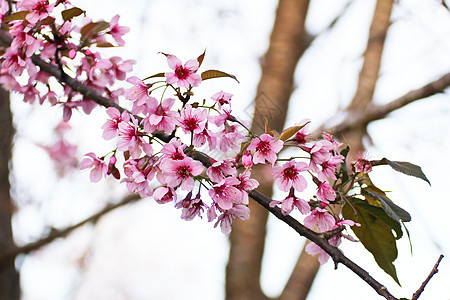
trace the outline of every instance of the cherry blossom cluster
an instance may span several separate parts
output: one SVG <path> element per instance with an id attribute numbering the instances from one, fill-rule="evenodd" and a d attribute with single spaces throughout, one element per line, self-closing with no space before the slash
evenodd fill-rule
<path id="1" fill-rule="evenodd" d="M 181 218 L 187 220 L 204 217 L 228 235 L 234 218 L 245 220 L 250 217 L 248 193 L 258 187 L 259 183 L 251 177 L 252 167 L 258 164 L 270 164 L 276 187 L 284 194 L 283 199 L 271 201 L 271 207 L 279 206 L 283 215 L 289 215 L 295 210 L 304 215 L 304 226 L 318 232 L 326 232 L 345 225 L 354 226 L 355 222 L 343 219 L 334 207 L 344 201 L 337 191 L 343 186 L 341 168 L 346 162 L 340 146 L 329 134 L 324 133 L 322 140 L 313 140 L 308 131 L 308 121 L 302 121 L 280 133 L 268 129 L 265 133 L 258 135 L 250 131 L 245 124 L 232 115 L 232 94 L 221 90 L 206 99 L 195 99 L 194 91 L 204 80 L 216 77 L 234 77 L 226 73 L 212 70 L 199 73 L 205 54 L 184 63 L 174 55 L 162 53 L 168 61 L 167 70 L 144 79 L 128 75 L 134 62 L 117 57 L 103 58 L 97 50 L 102 47 L 124 46 L 122 37 L 129 29 L 118 24 L 119 17 L 115 16 L 110 22 L 94 22 L 83 16 L 83 10 L 71 6 L 68 1 L 28 0 L 16 1 L 14 13 L 9 15 L 8 1 L 0 0 L 0 17 L 9 28 L 12 41 L 0 57 L 1 65 L 0 83 L 7 89 L 22 94 L 26 103 L 38 102 L 62 107 L 64 121 L 68 121 L 74 109 L 80 108 L 88 115 L 97 104 L 62 83 L 52 81 L 50 76 L 32 63 L 34 54 L 57 67 L 67 76 L 75 77 L 84 84 L 117 103 L 124 103 L 131 111 L 110 107 L 106 109 L 108 117 L 103 126 L 103 139 L 114 140 L 116 147 L 106 155 L 86 154 L 80 165 L 80 169 L 90 169 L 90 180 L 95 183 L 110 175 L 125 184 L 129 192 L 138 193 L 143 197 L 151 197 L 159 204 L 171 203 L 182 211 Z M 192 153 L 204 149 L 218 149 L 222 155 L 211 159 L 209 166 L 194 159 Z M 309 253 L 320 254 L 320 262 L 325 262 L 329 256 L 315 244 L 309 244 Z M 370 163 L 360 160 L 355 166 L 356 172 L 370 172 Z M 281 151 L 287 147 L 296 149 L 299 154 L 292 157 L 282 157 Z M 332 245 L 338 246 L 344 234 L 338 233 L 329 240 Z M 315 191 L 313 195 L 304 196 L 308 184 Z M 127 88 L 118 87 L 116 82 L 125 80 L 128 84 Z M 160 133 L 170 137 L 170 141 L 159 139 Z M 347 186 L 345 193 L 351 190 Z"/>

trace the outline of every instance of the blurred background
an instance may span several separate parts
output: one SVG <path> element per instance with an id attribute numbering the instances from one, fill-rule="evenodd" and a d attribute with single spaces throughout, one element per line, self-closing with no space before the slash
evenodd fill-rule
<path id="1" fill-rule="evenodd" d="M 225 299 L 225 272 L 229 251 L 229 238 L 204 220 L 183 221 L 172 205 L 158 205 L 150 198 L 108 212 L 94 224 L 90 223 L 36 251 L 16 257 L 16 266 L 20 271 L 21 299 Z M 270 0 L 262 1 L 151 0 L 103 1 L 72 0 L 72 4 L 86 10 L 93 20 L 108 20 L 120 13 L 119 24 L 130 27 L 124 47 L 105 49 L 104 54 L 136 60 L 132 74 L 141 78 L 167 70 L 166 58 L 157 52 L 176 54 L 183 62 L 196 57 L 207 49 L 202 69 L 218 69 L 235 75 L 241 83 L 226 78 L 203 83 L 196 97 L 208 97 L 221 90 L 234 94 L 232 106 L 234 114 L 242 119 L 251 120 L 264 55 L 268 48 L 278 2 Z M 398 297 L 411 297 L 429 273 L 440 254 L 446 255 L 436 275 L 425 289 L 422 299 L 450 299 L 450 228 L 447 223 L 450 204 L 448 193 L 450 161 L 448 157 L 450 150 L 450 95 L 446 91 L 415 102 L 390 114 L 384 119 L 370 123 L 364 143 L 367 158 L 408 161 L 421 166 L 431 183 L 431 187 L 424 182 L 393 171 L 387 167 L 377 167 L 373 173 L 373 180 L 380 188 L 389 191 L 389 197 L 413 216 L 407 225 L 412 243 L 412 254 L 406 236 L 399 241 L 399 256 L 395 263 L 401 287 L 380 269 L 362 245 L 346 242 L 341 245 L 344 253 L 367 271 Z M 95 184 L 89 182 L 89 172 L 73 170 L 62 176 L 41 145 L 51 145 L 57 136 L 54 130 L 62 115 L 62 109 L 25 104 L 18 95 L 12 95 L 11 102 L 15 132 L 10 180 L 12 195 L 16 209 L 12 219 L 14 239 L 19 246 L 28 244 L 49 233 L 49 228 L 64 228 L 88 217 L 100 210 L 108 203 L 117 203 L 127 194 L 126 189 L 111 178 Z M 338 124 L 345 115 L 341 113 L 351 102 L 357 88 L 376 0 L 311 0 L 305 24 L 306 32 L 315 38 L 303 54 L 295 70 L 293 87 L 286 119 L 286 127 L 307 118 L 311 119 L 311 129 Z M 450 13 L 442 1 L 432 0 L 394 1 L 373 103 L 387 103 L 448 73 L 450 69 Z M 284 288 L 306 240 L 275 218 L 269 217 L 260 283 L 262 290 L 268 297 L 277 297 Z M 331 261 L 320 268 L 307 299 L 381 299 L 368 285 L 341 264 L 336 271 Z M 72 127 L 65 138 L 76 146 L 78 161 L 87 152 L 105 154 L 112 149 L 112 142 L 102 141 L 100 127 L 107 118 L 103 108 L 96 108 L 90 116 L 75 112 L 70 123 Z"/>

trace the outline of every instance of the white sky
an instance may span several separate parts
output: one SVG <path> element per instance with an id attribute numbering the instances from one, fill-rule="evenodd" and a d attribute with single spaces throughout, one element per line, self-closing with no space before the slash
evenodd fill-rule
<path id="1" fill-rule="evenodd" d="M 222 299 L 228 244 L 226 236 L 205 221 L 185 222 L 179 218 L 180 212 L 169 205 L 163 206 L 145 200 L 116 211 L 101 219 L 97 226 L 88 226 L 23 259 L 22 270 L 23 299 Z M 166 1 L 118 0 L 100 1 L 72 0 L 94 19 L 109 19 L 116 14 L 121 14 L 120 24 L 131 27 L 124 48 L 109 50 L 109 54 L 137 60 L 133 75 L 143 77 L 166 70 L 166 60 L 158 51 L 175 54 L 183 60 L 194 58 L 207 49 L 204 67 L 219 69 L 236 75 L 241 83 L 226 79 L 204 83 L 198 96 L 208 97 L 221 89 L 234 94 L 234 111 L 242 118 L 248 119 L 245 108 L 251 104 L 260 75 L 259 60 L 266 50 L 277 1 L 229 1 L 181 0 Z M 345 243 L 342 248 L 350 258 L 359 264 L 398 297 L 410 297 L 429 273 L 440 253 L 448 256 L 441 262 L 440 271 L 426 288 L 423 299 L 449 299 L 450 295 L 450 231 L 446 221 L 450 207 L 448 193 L 450 163 L 445 155 L 450 153 L 450 140 L 448 134 L 450 104 L 448 93 L 427 99 L 370 126 L 369 131 L 375 143 L 369 147 L 369 157 L 409 161 L 420 165 L 432 183 L 431 187 L 417 179 L 410 178 L 382 167 L 375 170 L 375 181 L 383 189 L 392 191 L 391 198 L 411 213 L 413 220 L 408 226 L 413 244 L 413 256 L 406 237 L 399 242 L 399 257 L 395 263 L 402 288 L 380 270 L 371 257 L 360 245 Z M 13 104 L 18 131 L 13 162 L 15 189 L 21 208 L 14 221 L 17 242 L 24 243 L 38 238 L 47 225 L 62 226 L 76 222 L 98 210 L 108 201 L 118 201 L 125 190 L 112 181 L 91 185 L 86 172 L 58 180 L 45 154 L 35 146 L 36 142 L 48 143 L 52 140 L 51 126 L 56 124 L 62 112 L 55 109 L 29 107 L 18 100 Z M 324 33 L 307 52 L 296 73 L 297 88 L 292 97 L 288 123 L 292 124 L 306 117 L 316 126 L 346 105 L 353 95 L 375 1 L 355 0 L 345 16 L 331 32 Z M 387 102 L 450 71 L 450 13 L 433 0 L 398 1 L 395 6 L 375 99 L 379 103 Z M 269 296 L 276 296 L 284 285 L 304 241 L 278 220 L 270 219 L 262 282 L 264 290 Z M 330 262 L 320 270 L 309 299 L 324 299 L 330 297 L 337 299 L 381 299 L 370 287 L 343 266 L 335 272 Z M 111 145 L 100 140 L 104 112 L 98 108 L 89 118 L 74 113 L 72 124 L 75 130 L 70 139 L 79 146 L 79 155 L 92 151 L 100 153 L 109 151 Z M 347 1 L 315 0 L 311 4 L 307 26 L 314 33 L 320 32 Z"/>

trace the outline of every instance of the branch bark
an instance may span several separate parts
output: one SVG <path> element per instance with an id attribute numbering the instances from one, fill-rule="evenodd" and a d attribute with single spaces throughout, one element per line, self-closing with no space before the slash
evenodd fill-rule
<path id="1" fill-rule="evenodd" d="M 0 250 L 14 246 L 12 231 L 11 220 L 14 208 L 10 194 L 10 184 L 9 179 L 12 142 L 14 133 L 10 104 L 9 93 L 0 87 L 0 174 Z M 14 300 L 20 298 L 20 288 L 19 275 L 15 268 L 13 260 L 0 269 L 0 300 Z"/>

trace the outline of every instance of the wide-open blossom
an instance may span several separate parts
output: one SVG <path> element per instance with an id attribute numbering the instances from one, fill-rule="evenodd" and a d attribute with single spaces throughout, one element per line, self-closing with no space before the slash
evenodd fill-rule
<path id="1" fill-rule="evenodd" d="M 253 163 L 257 164 L 260 163 L 264 164 L 266 160 L 273 165 L 277 158 L 277 153 L 282 149 L 283 145 L 283 141 L 279 140 L 275 141 L 275 138 L 267 134 L 263 134 L 258 138 L 252 140 L 250 145 L 248 146 L 247 150 L 257 150 L 253 156 Z"/>
<path id="2" fill-rule="evenodd" d="M 107 33 L 111 34 L 117 43 L 118 46 L 122 46 L 125 45 L 125 41 L 121 37 L 130 31 L 131 30 L 127 27 L 118 25 L 118 21 L 120 17 L 119 15 L 115 15 L 111 20 L 109 24 L 110 26 L 110 31 Z"/>
<path id="3" fill-rule="evenodd" d="M 146 132 L 151 133 L 156 130 L 165 132 L 170 134 L 175 128 L 176 124 L 176 119 L 179 118 L 179 113 L 176 111 L 172 111 L 171 109 L 176 99 L 171 98 L 167 98 L 162 101 L 161 104 L 158 104 L 155 98 L 151 97 L 146 102 L 148 107 L 146 111 L 147 115 L 142 122 Z"/>
<path id="4" fill-rule="evenodd" d="M 184 66 L 182 64 L 180 59 L 173 55 L 167 55 L 167 59 L 169 66 L 174 72 L 165 72 L 166 82 L 169 84 L 173 84 L 177 83 L 178 86 L 188 89 L 191 85 L 195 87 L 199 85 L 202 80 L 199 74 L 195 73 L 199 67 L 199 62 L 193 59 L 186 62 Z"/>
<path id="5" fill-rule="evenodd" d="M 99 159 L 94 153 L 90 152 L 90 153 L 85 154 L 86 158 L 85 158 L 81 161 L 79 166 L 80 170 L 91 168 L 90 177 L 91 182 L 99 182 L 103 176 L 106 176 L 108 170 L 108 166 L 107 165 L 103 159 Z"/>
<path id="6" fill-rule="evenodd" d="M 242 191 L 243 197 L 242 203 L 245 204 L 249 204 L 248 193 L 249 192 L 255 189 L 259 186 L 259 182 L 257 180 L 250 178 L 251 174 L 250 170 L 246 168 L 246 170 L 238 175 L 237 178 L 240 182 L 240 184 L 236 186 L 236 187 Z"/>
<path id="7" fill-rule="evenodd" d="M 128 100 L 133 101 L 132 113 L 135 114 L 141 113 L 144 109 L 146 102 L 150 98 L 149 93 L 149 87 L 152 86 L 146 84 L 136 76 L 133 76 L 125 80 L 130 83 L 134 86 L 125 90 L 125 98 Z M 156 99 L 153 100 L 157 103 Z"/>
<path id="8" fill-rule="evenodd" d="M 297 191 L 302 192 L 306 188 L 307 184 L 306 180 L 300 173 L 304 171 L 308 170 L 308 165 L 303 162 L 296 162 L 292 160 L 280 166 L 273 167 L 273 176 L 276 180 L 276 183 L 279 189 L 287 192 L 293 186 Z"/>
<path id="9" fill-rule="evenodd" d="M 176 124 L 186 133 L 192 133 L 197 134 L 201 133 L 204 129 L 205 125 L 204 121 L 206 121 L 207 111 L 202 109 L 193 109 L 191 105 L 187 104 L 180 112 L 180 117 L 175 120 Z"/>
<path id="10" fill-rule="evenodd" d="M 31 11 L 26 15 L 26 20 L 33 25 L 39 21 L 47 18 L 53 9 L 55 4 L 50 4 L 48 0 L 21 0 L 23 1 L 18 1 L 16 6 L 18 10 Z"/>
<path id="11" fill-rule="evenodd" d="M 245 136 L 238 130 L 238 126 L 236 125 L 226 125 L 224 130 L 220 132 L 216 136 L 218 140 L 219 148 L 222 152 L 226 152 L 230 149 L 235 150 L 239 150 L 242 142 L 245 138 Z"/>
<path id="12" fill-rule="evenodd" d="M 155 159 L 149 156 L 147 156 L 137 159 L 129 159 L 123 164 L 124 172 L 127 177 L 120 182 L 126 182 L 126 186 L 130 193 L 139 193 L 141 197 L 148 197 L 153 195 L 153 190 L 150 185 L 150 181 L 154 178 L 156 172 L 155 163 Z"/>
<path id="13" fill-rule="evenodd" d="M 225 159 L 225 160 L 214 162 L 207 170 L 207 174 L 210 179 L 214 182 L 219 182 L 221 181 L 228 176 L 237 174 L 236 173 L 236 168 L 234 164 L 234 160 L 230 159 Z"/>
<path id="14" fill-rule="evenodd" d="M 184 150 L 186 147 L 186 145 L 182 143 L 180 139 L 174 138 L 172 138 L 169 143 L 166 143 L 162 148 L 160 152 L 164 154 L 163 159 L 163 160 L 167 159 L 176 160 L 181 160 L 187 157 L 184 152 Z"/>
<path id="15" fill-rule="evenodd" d="M 216 134 L 215 134 L 211 131 L 208 128 L 208 123 L 206 123 L 202 131 L 198 133 L 194 134 L 192 143 L 195 147 L 199 148 L 208 143 L 209 149 L 210 151 L 216 148 L 217 144 L 217 139 Z"/>
<path id="16" fill-rule="evenodd" d="M 208 191 L 210 196 L 213 200 L 221 209 L 226 210 L 233 208 L 233 204 L 241 204 L 243 200 L 243 192 L 235 186 L 240 184 L 240 181 L 235 177 L 227 177 L 220 182 L 216 184 Z"/>
<path id="17" fill-rule="evenodd" d="M 106 122 L 101 128 L 104 130 L 103 133 L 102 137 L 107 140 L 111 139 L 117 136 L 118 135 L 119 123 L 124 122 L 129 122 L 130 120 L 128 113 L 125 112 L 121 114 L 119 110 L 113 107 L 109 107 L 105 110 L 110 118 Z"/>
<path id="18" fill-rule="evenodd" d="M 344 158 L 344 156 L 340 155 L 337 155 L 333 156 L 328 160 L 321 163 L 320 165 L 310 164 L 311 170 L 317 173 L 320 181 L 326 181 L 329 177 L 334 180 L 336 180 L 336 178 L 335 173 L 338 166 L 343 162 Z"/>
<path id="19" fill-rule="evenodd" d="M 203 172 L 204 168 L 202 164 L 198 161 L 196 161 L 189 157 L 187 157 L 182 160 L 166 160 L 160 164 L 160 167 L 163 171 L 165 179 L 165 183 L 170 187 L 174 188 L 180 185 L 181 189 L 189 191 L 193 189 L 194 185 L 194 181 L 193 177 L 199 175 Z"/>
<path id="20" fill-rule="evenodd" d="M 325 209 L 319 208 L 315 208 L 311 213 L 310 215 L 306 217 L 304 221 L 304 225 L 308 228 L 319 232 L 325 232 L 331 230 L 335 224 L 335 218 Z"/>
<path id="21" fill-rule="evenodd" d="M 118 150 L 123 151 L 129 151 L 133 158 L 139 158 L 142 149 L 146 154 L 151 156 L 153 154 L 153 150 L 152 146 L 143 139 L 143 134 L 139 131 L 139 127 L 135 118 L 131 116 L 131 122 L 120 122 L 118 126 L 118 131 L 119 139 L 117 143 Z"/>

